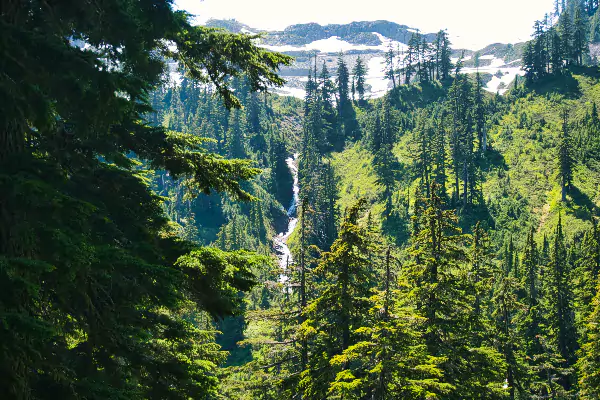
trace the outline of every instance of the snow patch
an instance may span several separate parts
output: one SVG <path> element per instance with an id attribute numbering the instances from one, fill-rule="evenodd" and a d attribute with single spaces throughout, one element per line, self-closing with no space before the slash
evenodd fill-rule
<path id="1" fill-rule="evenodd" d="M 490 92 L 504 94 L 507 90 L 508 85 L 513 82 L 516 76 L 524 76 L 524 72 L 520 67 L 508 66 L 521 60 L 516 60 L 506 64 L 503 60 L 492 55 L 486 55 L 479 58 L 482 59 L 491 60 L 491 65 L 479 67 L 479 72 L 492 74 L 493 76 L 484 89 Z M 464 68 L 463 73 L 473 73 L 477 72 L 477 68 Z M 496 76 L 499 70 L 501 74 L 501 77 Z"/>
<path id="2" fill-rule="evenodd" d="M 407 45 L 398 41 L 394 40 L 382 35 L 382 34 L 376 32 L 372 32 L 373 34 L 377 36 L 382 43 L 381 45 L 377 46 L 371 46 L 372 48 L 377 49 L 384 51 L 389 50 L 390 46 L 396 51 L 398 50 L 403 51 L 407 49 L 408 47 Z"/>
<path id="3" fill-rule="evenodd" d="M 328 53 L 353 50 L 365 50 L 369 48 L 369 46 L 359 45 L 355 45 L 343 40 L 336 36 L 333 36 L 326 39 L 317 40 L 303 46 L 280 45 L 266 45 L 260 44 L 260 46 L 273 51 L 284 52 L 317 50 L 321 52 Z"/>
<path id="4" fill-rule="evenodd" d="M 489 68 L 499 68 L 506 64 L 505 63 L 502 59 L 496 58 L 494 57 L 492 60 Z"/>
<path id="5" fill-rule="evenodd" d="M 294 97 L 300 99 L 305 99 L 306 95 L 306 91 L 303 89 L 284 86 L 285 87 L 274 89 L 272 89 L 274 93 L 275 93 L 282 96 L 287 96 Z"/>
<path id="6" fill-rule="evenodd" d="M 384 69 L 384 65 L 385 57 L 374 57 L 369 60 L 367 65 L 368 69 L 366 79 L 365 78 L 366 84 L 371 86 L 370 94 L 371 98 L 376 98 L 383 97 L 389 89 L 389 81 L 385 76 Z"/>
<path id="7" fill-rule="evenodd" d="M 353 50 L 379 50 L 386 51 L 391 44 L 395 51 L 399 48 L 403 50 L 408 47 L 404 44 L 390 39 L 378 33 L 373 33 L 381 40 L 382 44 L 378 45 L 373 45 L 353 44 L 341 39 L 337 36 L 332 36 L 326 39 L 317 40 L 302 46 L 282 45 L 274 45 L 260 44 L 258 45 L 269 50 L 280 52 L 303 51 L 317 50 L 322 53 L 328 53 L 345 52 Z"/>
<path id="8" fill-rule="evenodd" d="M 372 32 L 380 39 L 381 44 L 376 46 L 352 44 L 335 36 L 315 41 L 303 46 L 276 46 L 262 45 L 262 47 L 277 51 L 288 51 L 317 50 L 323 53 L 330 53 L 353 50 L 374 50 L 387 51 L 390 47 L 397 51 L 404 51 L 409 47 L 405 44 L 388 38 L 378 33 Z M 524 71 L 515 65 L 522 60 L 516 60 L 506 63 L 500 58 L 488 54 L 480 57 L 481 60 L 489 60 L 489 65 L 481 66 L 477 69 L 471 67 L 462 69 L 462 73 L 488 73 L 493 76 L 484 89 L 490 92 L 504 94 L 507 90 L 508 85 L 513 82 L 516 76 L 524 76 Z M 385 77 L 384 66 L 384 57 L 381 53 L 367 57 L 367 74 L 365 78 L 368 98 L 382 98 L 392 86 L 392 82 Z M 289 83 L 282 88 L 272 89 L 275 93 L 285 96 L 292 96 L 297 98 L 304 99 L 306 93 L 304 88 L 308 78 L 295 76 L 296 77 L 287 77 Z M 470 61 L 473 56 L 464 56 L 463 61 Z M 458 58 L 451 58 L 452 63 L 457 63 Z M 495 76 L 500 72 L 499 77 Z"/>
<path id="9" fill-rule="evenodd" d="M 504 94 L 507 90 L 508 85 L 513 82 L 517 75 L 524 76 L 524 72 L 519 68 L 512 67 L 514 68 L 505 68 L 501 69 L 503 74 L 501 78 L 494 76 L 490 82 L 489 81 L 485 89 L 491 92 L 496 93 Z M 499 88 L 503 86 L 505 88 Z"/>
<path id="10" fill-rule="evenodd" d="M 453 64 L 456 64 L 460 58 L 458 57 L 453 57 L 450 59 Z M 462 58 L 463 63 L 464 62 L 468 61 L 472 59 L 472 56 L 466 56 Z"/>

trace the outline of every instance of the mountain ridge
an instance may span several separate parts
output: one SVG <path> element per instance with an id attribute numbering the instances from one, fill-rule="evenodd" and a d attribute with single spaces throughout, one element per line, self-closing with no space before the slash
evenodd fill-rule
<path id="1" fill-rule="evenodd" d="M 412 34 L 418 32 L 430 43 L 434 42 L 436 33 L 424 33 L 417 28 L 386 20 L 364 21 L 355 21 L 344 24 L 329 24 L 323 25 L 313 22 L 290 25 L 282 30 L 271 30 L 255 28 L 234 19 L 210 19 L 206 22 L 206 26 L 226 29 L 235 33 L 243 33 L 264 34 L 263 43 L 267 45 L 278 46 L 284 45 L 299 46 L 307 45 L 313 42 L 335 36 L 352 44 L 377 46 L 383 44 L 381 40 L 375 33 L 407 45 Z M 494 42 L 480 49 L 455 49 L 456 52 L 474 53 L 478 51 L 482 52 L 494 47 L 505 47 L 511 45 L 516 47 L 523 44 L 523 42 L 511 43 Z"/>
<path id="2" fill-rule="evenodd" d="M 224 20 L 212 19 L 207 22 L 207 26 L 226 29 L 235 33 L 262 34 L 260 46 L 292 56 L 296 59 L 292 65 L 281 68 L 280 73 L 287 81 L 284 87 L 276 91 L 280 94 L 304 98 L 306 81 L 310 68 L 324 63 L 334 76 L 340 52 L 351 71 L 359 56 L 367 67 L 366 89 L 371 98 L 381 97 L 391 88 L 383 70 L 384 53 L 390 48 L 398 53 L 405 52 L 413 33 L 421 33 L 418 29 L 384 20 L 370 21 L 357 21 L 346 24 L 337 24 L 321 25 L 317 23 L 292 24 L 281 31 L 261 31 L 236 20 Z M 462 58 L 465 72 L 472 73 L 477 70 L 474 62 L 475 54 L 479 53 L 479 70 L 488 91 L 503 93 L 517 74 L 522 74 L 520 63 L 525 43 L 514 44 L 492 43 L 477 51 L 465 49 L 453 49 L 451 56 L 454 62 Z M 435 42 L 435 33 L 420 34 L 429 43 Z"/>

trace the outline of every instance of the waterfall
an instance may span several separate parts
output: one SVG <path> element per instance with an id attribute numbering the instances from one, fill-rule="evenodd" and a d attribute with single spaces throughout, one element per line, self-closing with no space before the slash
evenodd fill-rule
<path id="1" fill-rule="evenodd" d="M 288 220 L 287 230 L 278 234 L 273 238 L 274 245 L 273 245 L 278 257 L 280 266 L 283 271 L 280 277 L 280 282 L 286 282 L 289 278 L 285 273 L 286 269 L 294 262 L 289 248 L 287 244 L 287 241 L 296 228 L 298 222 L 297 213 L 299 198 L 298 167 L 297 164 L 298 155 L 297 153 L 286 159 L 286 163 L 293 177 L 293 196 L 290 204 L 287 210 Z"/>

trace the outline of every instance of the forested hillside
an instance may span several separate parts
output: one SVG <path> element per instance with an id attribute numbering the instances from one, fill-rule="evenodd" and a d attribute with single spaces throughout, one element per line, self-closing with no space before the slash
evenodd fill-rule
<path id="1" fill-rule="evenodd" d="M 360 56 L 304 54 L 307 73 L 303 100 L 270 93 L 270 88 L 284 85 L 278 69 L 293 63 L 292 57 L 266 50 L 244 24 L 228 21 L 229 31 L 192 25 L 190 15 L 173 9 L 170 1 L 119 1 L 94 3 L 12 2 L 0 7 L 0 110 L 0 384 L 1 399 L 365 399 L 600 399 L 600 71 L 593 53 L 600 30 L 598 0 L 556 0 L 555 10 L 534 24 L 532 40 L 518 46 L 493 44 L 479 52 L 454 51 L 447 31 L 424 35 L 386 21 L 334 25 L 298 24 L 273 37 L 305 44 L 335 34 L 351 42 L 381 44 L 378 34 L 394 38 L 409 36 L 405 48 L 390 46 L 380 55 L 389 90 L 379 99 L 368 95 L 369 62 Z M 495 94 L 485 90 L 496 56 L 513 74 L 497 72 L 495 79 L 515 78 Z"/>
<path id="2" fill-rule="evenodd" d="M 559 4 L 557 13 L 535 24 L 533 40 L 524 46 L 524 77 L 518 77 L 503 97 L 483 91 L 483 75 L 475 72 L 481 62 L 475 52 L 467 75 L 461 60 L 453 64 L 444 31 L 431 44 L 415 32 L 407 52 L 386 54 L 386 73 L 393 89 L 382 99 L 368 100 L 364 95 L 365 68 L 360 62 L 349 68 L 341 56 L 334 71 L 315 62 L 309 73 L 299 162 L 300 184 L 300 221 L 290 240 L 296 260 L 280 300 L 249 314 L 242 345 L 251 349 L 252 361 L 226 368 L 222 387 L 228 398 L 293 398 L 298 392 L 305 398 L 396 398 L 485 399 L 597 398 L 599 389 L 598 336 L 600 245 L 597 224 L 600 175 L 597 162 L 600 90 L 600 75 L 588 52 L 597 4 L 572 2 Z"/>

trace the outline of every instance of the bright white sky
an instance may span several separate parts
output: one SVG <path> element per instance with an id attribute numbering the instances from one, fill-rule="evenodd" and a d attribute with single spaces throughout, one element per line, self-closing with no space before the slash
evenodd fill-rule
<path id="1" fill-rule="evenodd" d="M 553 9 L 553 0 L 360 0 L 304 0 L 300 1 L 272 0 L 175 0 L 176 6 L 197 16 L 197 21 L 202 23 L 211 18 L 224 19 L 235 19 L 254 28 L 269 30 L 281 30 L 292 24 L 314 22 L 321 24 L 338 23 L 348 23 L 353 21 L 388 20 L 420 29 L 424 32 L 435 32 L 441 29 L 447 29 L 451 36 L 454 48 L 465 48 L 475 50 L 495 42 L 512 43 L 528 40 L 535 20 L 540 19 Z"/>

